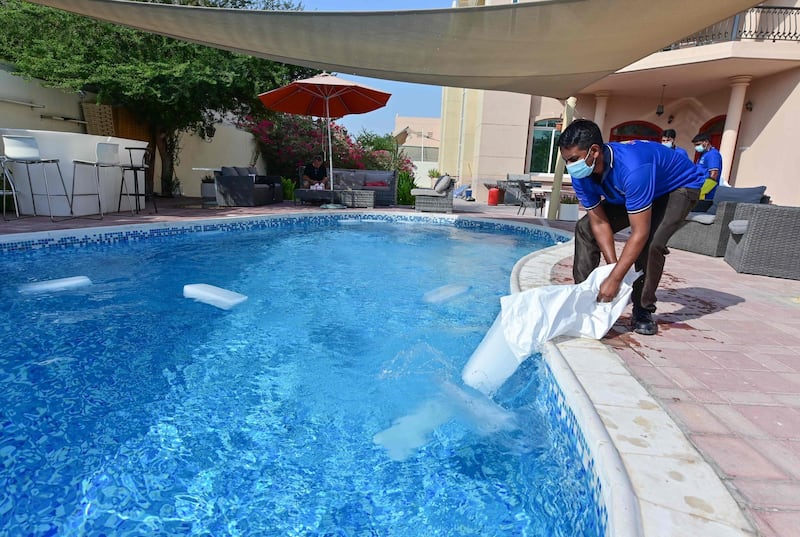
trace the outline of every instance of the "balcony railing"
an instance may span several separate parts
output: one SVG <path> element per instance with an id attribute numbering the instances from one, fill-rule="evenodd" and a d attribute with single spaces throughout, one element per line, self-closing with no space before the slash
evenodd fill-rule
<path id="1" fill-rule="evenodd" d="M 800 8 L 782 7 L 754 7 L 693 34 L 663 49 L 670 50 L 687 47 L 704 45 L 727 41 L 748 40 L 771 41 L 800 41 Z"/>

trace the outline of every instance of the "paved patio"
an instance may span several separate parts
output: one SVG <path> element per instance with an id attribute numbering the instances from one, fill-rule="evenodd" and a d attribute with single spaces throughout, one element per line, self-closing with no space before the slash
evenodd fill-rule
<path id="1" fill-rule="evenodd" d="M 797 535 L 800 524 L 800 281 L 737 274 L 722 260 L 672 249 L 659 295 L 659 334 L 649 338 L 628 331 L 626 314 L 602 342 L 614 351 L 646 390 L 661 404 L 728 487 L 762 537 L 788 537 Z M 159 201 L 159 214 L 150 209 L 132 217 L 129 213 L 107 215 L 103 220 L 78 219 L 55 223 L 40 217 L 0 222 L 0 234 L 204 218 L 283 213 L 308 210 L 310 206 L 296 206 L 290 203 L 254 208 L 203 209 L 198 198 Z M 530 214 L 517 216 L 517 207 L 493 206 L 456 200 L 456 212 L 477 217 L 513 219 L 570 230 L 574 224 L 567 222 L 548 222 Z M 556 283 L 571 282 L 569 258 L 554 265 L 550 279 Z"/>

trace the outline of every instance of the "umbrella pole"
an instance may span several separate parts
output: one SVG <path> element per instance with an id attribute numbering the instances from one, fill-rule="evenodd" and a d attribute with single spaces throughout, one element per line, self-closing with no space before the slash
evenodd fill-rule
<path id="1" fill-rule="evenodd" d="M 331 121 L 329 109 L 329 98 L 326 97 L 325 101 L 326 111 L 327 127 L 328 145 L 329 151 L 328 155 L 329 165 L 329 172 L 330 190 L 333 191 L 334 189 L 333 165 L 332 158 L 332 146 L 331 125 Z M 333 203 L 333 198 L 331 202 Z"/>

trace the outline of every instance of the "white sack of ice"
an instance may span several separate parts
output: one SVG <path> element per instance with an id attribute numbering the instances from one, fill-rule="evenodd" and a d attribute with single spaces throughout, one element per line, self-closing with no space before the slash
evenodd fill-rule
<path id="1" fill-rule="evenodd" d="M 208 284 L 186 284 L 183 289 L 183 296 L 204 303 L 214 306 L 221 309 L 228 310 L 248 299 L 248 297 L 244 295 Z"/>
<path id="2" fill-rule="evenodd" d="M 19 293 L 37 293 L 68 290 L 91 285 L 92 281 L 87 276 L 77 276 L 23 284 L 19 288 Z"/>
<path id="3" fill-rule="evenodd" d="M 462 380 L 468 385 L 490 396 L 515 372 L 521 362 L 533 353 L 538 352 L 546 341 L 562 335 L 600 339 L 608 332 L 624 310 L 630 298 L 633 283 L 640 274 L 632 268 L 628 271 L 614 300 L 608 303 L 598 303 L 596 299 L 601 284 L 608 277 L 615 264 L 600 266 L 592 272 L 587 280 L 579 284 L 543 286 L 501 298 L 501 312 L 479 346 L 475 351 L 462 372 Z"/>
<path id="4" fill-rule="evenodd" d="M 471 288 L 467 285 L 459 284 L 449 284 L 437 288 L 427 292 L 423 295 L 423 301 L 427 303 L 436 303 L 436 304 L 451 300 L 467 292 Z"/>

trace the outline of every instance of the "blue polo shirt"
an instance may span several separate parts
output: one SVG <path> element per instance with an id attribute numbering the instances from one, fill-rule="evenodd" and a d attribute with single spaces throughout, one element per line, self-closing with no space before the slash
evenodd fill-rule
<path id="1" fill-rule="evenodd" d="M 709 177 L 709 171 L 716 169 L 718 170 L 718 174 L 716 182 L 718 185 L 722 177 L 722 159 L 721 154 L 715 147 L 709 147 L 708 151 L 703 152 L 697 164 L 698 167 L 702 168 L 706 178 Z M 713 199 L 717 187 L 715 185 L 710 191 L 705 194 L 704 199 Z"/>
<path id="2" fill-rule="evenodd" d="M 704 181 L 705 173 L 690 160 L 658 142 L 638 141 L 605 143 L 604 158 L 606 165 L 601 178 L 594 175 L 580 179 L 572 178 L 572 185 L 579 200 L 586 209 L 593 209 L 604 199 L 610 204 L 624 205 L 629 213 L 638 213 L 650 208 L 654 199 L 682 187 L 700 189 Z"/>
<path id="3" fill-rule="evenodd" d="M 676 153 L 683 155 L 685 158 L 689 159 L 689 156 L 686 150 L 678 146 L 674 146 L 673 149 Z"/>

